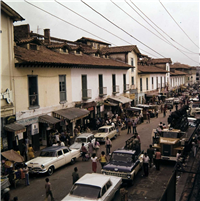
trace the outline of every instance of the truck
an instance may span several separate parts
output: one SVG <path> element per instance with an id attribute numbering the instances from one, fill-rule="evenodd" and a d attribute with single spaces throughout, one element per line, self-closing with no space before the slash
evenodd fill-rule
<path id="1" fill-rule="evenodd" d="M 178 151 L 182 151 L 181 152 L 183 156 L 187 154 L 190 150 L 192 145 L 192 140 L 198 128 L 198 124 L 197 123 L 195 127 L 193 126 L 189 126 L 188 118 L 187 114 L 188 106 L 183 106 L 182 108 L 174 112 L 172 112 L 168 119 L 168 128 L 162 129 L 163 130 L 153 129 L 152 134 L 152 144 L 153 148 L 158 149 L 161 153 L 161 159 L 164 160 L 176 161 L 176 155 Z"/>
<path id="2" fill-rule="evenodd" d="M 112 154 L 109 162 L 104 166 L 102 170 L 101 169 L 102 174 L 116 176 L 122 177 L 122 182 L 127 182 L 133 185 L 133 182 L 136 175 L 142 167 L 143 165 L 143 150 L 141 153 L 138 139 L 134 136 L 130 138 L 125 142 L 125 146 L 120 149 L 115 150 Z"/>

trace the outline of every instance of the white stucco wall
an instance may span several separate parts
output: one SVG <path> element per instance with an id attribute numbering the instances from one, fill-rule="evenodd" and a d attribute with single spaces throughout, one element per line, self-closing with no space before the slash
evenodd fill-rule
<path id="1" fill-rule="evenodd" d="M 92 99 L 87 101 L 95 100 L 99 98 L 99 74 L 103 74 L 103 87 L 107 87 L 107 96 L 112 95 L 112 74 L 116 74 L 116 85 L 119 85 L 119 94 L 124 92 L 123 91 L 123 74 L 126 74 L 126 84 L 129 84 L 128 74 L 128 70 L 105 69 L 86 69 L 78 68 L 74 68 L 71 70 L 72 82 L 72 101 L 82 101 L 82 75 L 87 75 L 87 89 L 91 89 L 92 91 Z"/>

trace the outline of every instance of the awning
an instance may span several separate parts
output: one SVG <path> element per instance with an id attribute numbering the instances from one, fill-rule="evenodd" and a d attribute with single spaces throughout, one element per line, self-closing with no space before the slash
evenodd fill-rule
<path id="1" fill-rule="evenodd" d="M 55 124 L 61 121 L 62 120 L 60 120 L 48 115 L 44 115 L 39 117 L 39 122 L 42 123 L 51 124 Z"/>
<path id="2" fill-rule="evenodd" d="M 15 151 L 11 149 L 11 150 L 6 151 L 2 152 L 1 151 L 2 156 L 3 156 L 7 159 L 14 162 L 23 162 L 24 160 L 23 156 L 20 155 Z"/>
<path id="3" fill-rule="evenodd" d="M 82 108 L 86 108 L 95 107 L 96 106 L 96 102 L 94 100 L 93 102 L 83 103 Z"/>
<path id="4" fill-rule="evenodd" d="M 85 109 L 75 108 L 66 108 L 68 109 L 64 109 L 56 111 L 53 112 L 53 116 L 60 119 L 63 117 L 65 119 L 67 119 L 71 121 L 72 122 L 85 117 L 89 115 L 90 113 L 91 112 Z"/>
<path id="5" fill-rule="evenodd" d="M 118 106 L 118 104 L 109 102 L 108 101 L 103 103 L 105 104 L 103 105 L 110 106 Z"/>
<path id="6" fill-rule="evenodd" d="M 131 108 L 126 108 L 126 110 L 130 111 L 134 111 L 139 112 L 143 110 L 142 108 L 134 107 L 129 107 Z"/>
<path id="7" fill-rule="evenodd" d="M 26 127 L 23 126 L 23 125 L 15 123 L 13 123 L 11 124 L 6 125 L 5 124 L 4 129 L 10 132 L 14 132 L 16 134 L 21 133 L 26 131 Z"/>
<path id="8" fill-rule="evenodd" d="M 123 96 L 114 96 L 116 97 L 111 97 L 106 100 L 110 100 L 110 99 L 121 103 L 124 104 L 132 101 L 133 100 Z"/>

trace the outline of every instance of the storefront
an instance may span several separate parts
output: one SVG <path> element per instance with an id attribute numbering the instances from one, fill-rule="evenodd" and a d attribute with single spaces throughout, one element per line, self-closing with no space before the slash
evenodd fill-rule
<path id="1" fill-rule="evenodd" d="M 50 146 L 51 142 L 50 144 L 50 137 L 51 133 L 55 132 L 56 129 L 59 130 L 60 124 L 58 124 L 62 121 L 61 120 L 55 118 L 49 115 L 42 115 L 44 116 L 40 116 L 39 119 L 40 136 L 40 146 Z M 63 127 L 64 130 L 64 126 L 63 124 L 65 124 L 65 121 L 64 123 L 62 122 Z"/>
<path id="2" fill-rule="evenodd" d="M 56 118 L 62 120 L 62 119 L 65 120 L 66 128 L 69 132 L 71 136 L 75 136 L 74 135 L 73 131 L 75 126 L 83 126 L 84 124 L 84 118 L 88 116 L 90 113 L 91 112 L 85 109 L 75 108 L 66 108 L 68 109 L 64 109 L 52 112 L 54 118 Z"/>
<path id="3" fill-rule="evenodd" d="M 26 132 L 26 128 L 23 126 L 17 123 L 11 123 L 13 124 L 9 124 L 5 126 L 4 125 L 4 129 L 6 133 L 7 139 L 7 148 L 8 150 L 12 149 L 16 150 L 18 147 L 21 153 L 22 149 L 23 135 L 24 132 Z"/>

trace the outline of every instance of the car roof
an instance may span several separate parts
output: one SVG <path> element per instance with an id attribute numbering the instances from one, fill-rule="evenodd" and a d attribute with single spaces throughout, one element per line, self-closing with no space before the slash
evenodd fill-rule
<path id="1" fill-rule="evenodd" d="M 77 138 L 80 138 L 85 137 L 87 138 L 94 135 L 91 133 L 84 133 L 80 134 Z"/>
<path id="2" fill-rule="evenodd" d="M 105 128 L 110 128 L 114 126 L 111 125 L 106 125 L 108 126 L 103 126 L 98 129 Z"/>
<path id="3" fill-rule="evenodd" d="M 44 151 L 55 151 L 65 148 L 69 149 L 67 148 L 69 147 L 64 146 L 50 146 L 52 147 L 48 147 L 41 150 Z"/>
<path id="4" fill-rule="evenodd" d="M 82 184 L 95 186 L 103 188 L 102 187 L 110 180 L 110 176 L 96 173 L 88 173 L 86 174 L 79 179 L 75 184 Z"/>
<path id="5" fill-rule="evenodd" d="M 122 153 L 131 154 L 135 154 L 136 152 L 136 150 L 129 150 L 123 149 L 119 149 L 112 152 L 115 153 Z"/>

